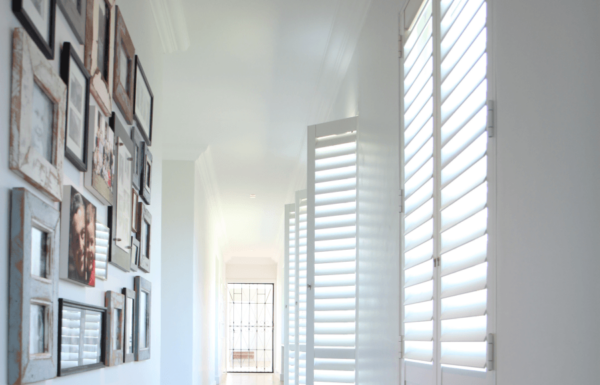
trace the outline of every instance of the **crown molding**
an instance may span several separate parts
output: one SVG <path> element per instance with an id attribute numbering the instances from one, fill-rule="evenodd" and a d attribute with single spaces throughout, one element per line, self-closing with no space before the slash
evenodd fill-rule
<path id="1" fill-rule="evenodd" d="M 190 47 L 190 42 L 184 9 L 180 0 L 149 0 L 164 52 L 169 53 L 186 51 Z"/>

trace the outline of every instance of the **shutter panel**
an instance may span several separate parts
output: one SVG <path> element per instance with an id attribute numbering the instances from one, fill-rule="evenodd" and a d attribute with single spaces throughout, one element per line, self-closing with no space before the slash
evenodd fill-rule
<path id="1" fill-rule="evenodd" d="M 109 237 L 109 228 L 100 223 L 96 223 L 96 254 L 95 252 L 96 264 L 95 277 L 98 279 L 107 280 L 107 268 Z"/>
<path id="2" fill-rule="evenodd" d="M 314 383 L 341 384 L 355 384 L 356 289 L 356 269 L 357 263 L 356 240 L 357 218 L 357 143 L 356 118 L 309 127 L 308 241 L 309 264 L 314 284 L 311 298 L 313 311 L 311 320 L 314 342 Z"/>
<path id="3" fill-rule="evenodd" d="M 432 0 L 428 0 L 422 8 L 406 41 L 405 47 L 404 78 L 404 158 L 405 216 L 403 232 L 404 238 L 404 320 L 405 346 L 404 358 L 429 362 L 433 361 L 434 270 L 433 265 L 434 207 L 433 154 L 434 150 L 433 91 L 433 35 Z"/>
<path id="4" fill-rule="evenodd" d="M 441 20 L 441 179 L 441 315 L 441 364 L 486 368 L 487 307 L 487 203 L 488 195 L 487 172 L 487 79 L 486 27 L 487 9 L 485 0 L 453 0 Z"/>
<path id="5" fill-rule="evenodd" d="M 295 218 L 296 243 L 295 252 L 297 262 L 298 282 L 297 288 L 298 318 L 297 332 L 298 338 L 298 384 L 306 384 L 306 354 L 307 332 L 307 207 L 306 190 L 296 192 L 295 201 L 295 209 L 297 214 Z"/>
<path id="6" fill-rule="evenodd" d="M 286 347 L 286 355 L 284 358 L 285 367 L 284 378 L 285 385 L 296 385 L 296 334 L 295 330 L 296 326 L 296 305 L 296 255 L 295 250 L 296 244 L 295 239 L 295 204 L 289 204 L 285 206 L 285 221 L 284 225 L 285 233 L 285 244 L 284 248 L 285 258 L 285 295 L 286 311 L 284 319 L 285 324 L 284 343 Z"/>

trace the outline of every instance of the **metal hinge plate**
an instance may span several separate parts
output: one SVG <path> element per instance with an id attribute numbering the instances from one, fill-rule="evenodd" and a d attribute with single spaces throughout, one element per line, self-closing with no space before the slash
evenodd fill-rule
<path id="1" fill-rule="evenodd" d="M 405 208 L 404 201 L 405 200 L 404 195 L 404 189 L 400 189 L 399 198 L 399 213 L 403 213 Z"/>
<path id="2" fill-rule="evenodd" d="M 494 137 L 495 133 L 495 102 L 492 100 L 488 100 L 487 104 L 488 108 L 488 120 L 487 125 L 488 137 Z"/>
<path id="3" fill-rule="evenodd" d="M 487 339 L 487 371 L 491 371 L 495 370 L 494 348 L 495 342 L 495 335 L 491 333 L 489 333 Z"/>
<path id="4" fill-rule="evenodd" d="M 399 35 L 399 48 L 398 46 L 399 52 L 399 58 L 403 59 L 403 35 Z"/>

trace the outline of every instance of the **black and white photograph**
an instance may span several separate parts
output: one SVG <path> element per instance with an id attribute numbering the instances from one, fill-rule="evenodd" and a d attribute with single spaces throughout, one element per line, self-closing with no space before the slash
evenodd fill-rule
<path id="1" fill-rule="evenodd" d="M 57 0 L 59 7 L 80 44 L 84 44 L 85 42 L 86 14 L 87 6 L 87 0 Z"/>
<path id="2" fill-rule="evenodd" d="M 56 0 L 12 0 L 13 11 L 30 36 L 46 57 L 50 60 L 54 60 L 55 19 L 56 21 Z"/>
<path id="3" fill-rule="evenodd" d="M 154 101 L 154 96 L 147 79 L 138 55 L 136 55 L 135 89 L 134 114 L 136 120 L 139 126 L 139 129 L 144 138 L 144 139 L 148 146 L 151 146 L 152 142 L 153 115 Z"/>
<path id="4" fill-rule="evenodd" d="M 115 193 L 113 177 L 116 163 L 114 145 L 114 134 L 113 130 L 110 126 L 109 121 L 98 107 L 91 105 L 89 115 L 89 127 L 88 152 L 90 160 L 90 166 L 86 172 L 85 183 L 86 187 L 99 199 L 106 205 L 112 205 Z"/>
<path id="5" fill-rule="evenodd" d="M 61 56 L 61 76 L 67 87 L 67 103 L 65 149 L 65 155 L 75 166 L 80 171 L 87 172 L 87 140 L 89 107 L 89 98 L 90 76 L 75 50 L 75 48 L 68 42 L 63 45 L 63 50 Z"/>

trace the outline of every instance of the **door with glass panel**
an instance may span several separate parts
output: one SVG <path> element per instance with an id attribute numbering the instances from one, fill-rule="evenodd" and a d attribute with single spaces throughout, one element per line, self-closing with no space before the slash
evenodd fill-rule
<path id="1" fill-rule="evenodd" d="M 493 383 L 491 354 L 494 325 L 490 313 L 493 309 L 492 281 L 488 277 L 492 268 L 488 234 L 491 173 L 490 152 L 491 122 L 488 118 L 488 97 L 487 0 L 410 0 L 404 12 L 401 24 L 402 45 L 401 64 L 403 79 L 402 139 L 403 227 L 402 239 L 403 253 L 402 265 L 403 321 L 402 328 L 404 373 L 406 384 L 480 385 Z"/>
<path id="2" fill-rule="evenodd" d="M 228 372 L 253 373 L 273 373 L 273 333 L 274 329 L 273 316 L 274 308 L 273 294 L 274 284 L 264 284 L 230 283 L 228 287 L 228 356 L 227 360 Z"/>

